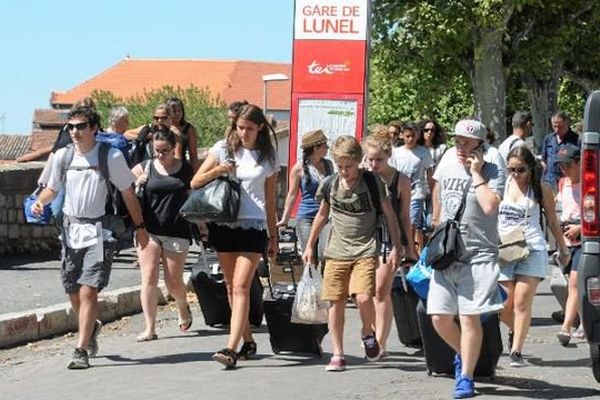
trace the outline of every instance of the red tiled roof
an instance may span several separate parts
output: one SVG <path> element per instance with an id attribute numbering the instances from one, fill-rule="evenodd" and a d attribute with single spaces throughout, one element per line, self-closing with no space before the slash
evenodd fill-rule
<path id="1" fill-rule="evenodd" d="M 68 110 L 42 109 L 34 109 L 33 122 L 39 126 L 50 126 L 61 127 L 67 122 L 67 118 Z"/>
<path id="2" fill-rule="evenodd" d="M 26 135 L 0 135 L 0 160 L 15 160 L 22 155 L 28 152 L 30 145 L 30 136 Z"/>
<path id="3" fill-rule="evenodd" d="M 65 92 L 53 91 L 51 97 L 51 105 L 71 105 L 84 96 L 88 96 L 95 90 L 106 90 L 121 98 L 126 98 L 142 94 L 147 91 L 167 86 L 186 88 L 192 85 L 201 89 L 208 88 L 213 96 L 218 96 L 227 103 L 238 100 L 245 100 L 262 107 L 264 85 L 261 75 L 282 73 L 291 78 L 291 64 L 283 63 L 232 60 L 228 61 L 210 60 L 179 60 L 133 59 L 127 58 L 94 77 Z M 268 109 L 290 110 L 291 80 L 268 82 Z"/>

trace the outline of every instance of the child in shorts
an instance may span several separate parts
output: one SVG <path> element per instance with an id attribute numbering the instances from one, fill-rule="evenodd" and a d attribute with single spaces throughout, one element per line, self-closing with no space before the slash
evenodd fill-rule
<path id="1" fill-rule="evenodd" d="M 322 183 L 317 191 L 317 198 L 320 203 L 320 207 L 313 224 L 303 257 L 304 263 L 313 263 L 313 247 L 323 227 L 331 217 L 331 233 L 324 254 L 326 260 L 323 281 L 322 299 L 330 301 L 329 328 L 332 340 L 333 355 L 325 370 L 330 371 L 343 371 L 346 367 L 343 344 L 344 313 L 349 294 L 354 297 L 362 322 L 361 335 L 367 361 L 377 361 L 380 356 L 380 348 L 373 331 L 375 320 L 375 312 L 372 298 L 375 293 L 375 272 L 379 264 L 378 257 L 380 251 L 376 233 L 378 225 L 379 209 L 387 221 L 393 246 L 389 259 L 394 266 L 399 265 L 400 251 L 400 238 L 398 222 L 390 201 L 387 187 L 375 174 L 360 169 L 359 165 L 363 157 L 361 146 L 353 136 L 340 136 L 334 141 L 332 149 L 333 159 L 338 171 Z M 379 208 L 374 202 L 377 197 L 381 203 Z"/>

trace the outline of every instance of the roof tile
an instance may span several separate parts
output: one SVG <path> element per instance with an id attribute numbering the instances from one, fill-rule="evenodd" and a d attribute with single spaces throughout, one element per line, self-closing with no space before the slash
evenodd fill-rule
<path id="1" fill-rule="evenodd" d="M 28 152 L 30 145 L 30 136 L 26 135 L 0 135 L 0 160 L 15 160 L 24 154 Z"/>

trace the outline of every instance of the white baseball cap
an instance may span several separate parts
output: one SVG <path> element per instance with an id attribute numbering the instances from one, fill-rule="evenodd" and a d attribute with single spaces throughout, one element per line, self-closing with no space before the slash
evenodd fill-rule
<path id="1" fill-rule="evenodd" d="M 451 135 L 472 138 L 480 140 L 485 141 L 487 134 L 487 130 L 485 126 L 480 122 L 476 120 L 470 119 L 466 119 L 458 122 L 456 125 L 454 132 L 451 133 Z"/>

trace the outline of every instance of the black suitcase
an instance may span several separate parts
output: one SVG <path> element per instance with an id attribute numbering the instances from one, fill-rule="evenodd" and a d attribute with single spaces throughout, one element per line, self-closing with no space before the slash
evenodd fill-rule
<path id="1" fill-rule="evenodd" d="M 230 306 L 228 301 L 226 285 L 224 281 L 222 273 L 213 270 L 202 263 L 195 263 L 192 268 L 192 273 L 191 277 L 193 286 L 199 302 L 200 307 L 204 316 L 205 324 L 212 327 L 219 326 L 226 326 L 230 324 L 231 312 Z M 249 316 L 250 324 L 256 327 L 260 327 L 262 323 L 263 315 L 262 299 L 263 295 L 263 287 L 257 274 L 254 275 L 250 291 L 250 307 Z"/>
<path id="2" fill-rule="evenodd" d="M 282 283 L 272 284 L 269 277 L 269 290 L 263 304 L 264 313 L 269 333 L 269 337 L 272 349 L 275 354 L 282 352 L 289 352 L 313 354 L 320 357 L 322 353 L 321 343 L 324 337 L 328 332 L 327 324 L 320 324 L 312 325 L 291 323 L 291 312 L 295 294 L 295 278 L 291 269 L 292 283 L 288 284 Z"/>
<path id="3" fill-rule="evenodd" d="M 427 369 L 428 374 L 445 374 L 454 375 L 454 370 L 453 363 L 455 352 L 451 347 L 447 345 L 434 329 L 431 318 L 426 312 L 426 305 L 420 300 L 417 306 L 417 314 L 423 342 L 423 346 Z M 503 349 L 498 316 L 496 313 L 488 316 L 482 324 L 483 332 L 483 338 L 480 355 L 474 373 L 475 377 L 484 377 L 493 379 L 495 375 L 497 364 Z"/>
<path id="4" fill-rule="evenodd" d="M 403 285 L 401 275 L 395 275 L 391 295 L 393 306 L 393 312 L 399 339 L 401 343 L 408 347 L 422 348 L 422 340 L 417 315 L 417 305 L 420 299 L 409 285 L 406 291 Z"/>

